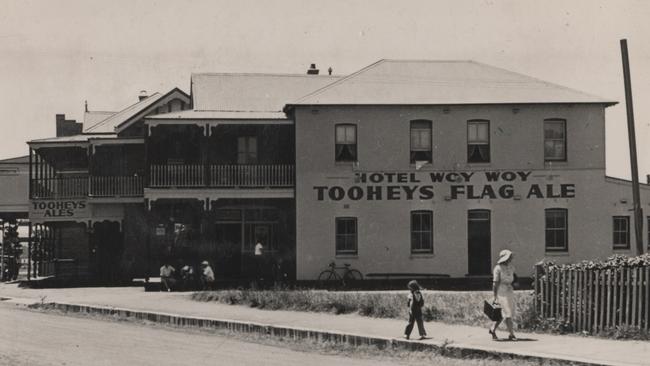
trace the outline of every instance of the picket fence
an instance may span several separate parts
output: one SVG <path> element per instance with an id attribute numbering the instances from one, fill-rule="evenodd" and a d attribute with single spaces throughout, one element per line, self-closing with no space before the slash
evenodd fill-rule
<path id="1" fill-rule="evenodd" d="M 537 270 L 534 283 L 535 299 L 535 306 L 538 313 L 543 319 L 553 319 L 570 324 L 575 331 L 597 332 L 619 326 L 636 327 L 647 330 L 649 326 L 650 286 L 650 266 L 632 268 L 626 267 L 611 269 L 570 269 L 555 267 Z"/>

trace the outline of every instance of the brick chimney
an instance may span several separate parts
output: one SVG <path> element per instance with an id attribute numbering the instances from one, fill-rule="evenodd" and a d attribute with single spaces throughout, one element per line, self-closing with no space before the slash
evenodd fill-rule
<path id="1" fill-rule="evenodd" d="M 310 75 L 318 75 L 319 73 L 319 69 L 316 68 L 316 64 L 314 63 L 312 63 L 307 71 L 307 74 Z"/>
<path id="2" fill-rule="evenodd" d="M 65 118 L 65 114 L 56 114 L 56 137 L 69 136 L 77 135 L 82 133 L 82 124 L 78 123 L 74 120 L 68 120 Z"/>

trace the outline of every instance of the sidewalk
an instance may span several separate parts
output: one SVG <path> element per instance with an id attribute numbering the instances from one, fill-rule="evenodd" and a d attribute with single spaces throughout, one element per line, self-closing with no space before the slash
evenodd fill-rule
<path id="1" fill-rule="evenodd" d="M 14 285 L 0 285 L 0 297 L 8 297 L 22 303 L 45 302 L 53 302 L 122 308 L 131 310 L 164 313 L 185 316 L 250 322 L 282 327 L 301 328 L 382 338 L 393 338 L 400 339 L 406 321 L 390 319 L 378 319 L 352 315 L 336 315 L 317 313 L 260 310 L 241 306 L 234 306 L 215 303 L 196 302 L 189 300 L 187 293 L 145 292 L 140 288 L 23 289 L 19 289 Z M 519 333 L 520 342 L 493 342 L 486 329 L 475 327 L 429 322 L 424 324 L 431 339 L 416 342 L 439 344 L 450 341 L 452 346 L 498 353 L 507 353 L 606 365 L 648 365 L 650 358 L 650 342 L 636 341 L 619 341 L 573 336 Z M 506 337 L 505 331 L 501 331 L 498 335 Z"/>

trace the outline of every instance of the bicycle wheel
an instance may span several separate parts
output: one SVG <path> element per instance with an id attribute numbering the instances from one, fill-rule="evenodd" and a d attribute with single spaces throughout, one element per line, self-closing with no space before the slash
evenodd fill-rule
<path id="1" fill-rule="evenodd" d="M 327 285 L 332 283 L 338 279 L 338 275 L 332 270 L 324 270 L 319 274 L 317 282 L 319 287 L 323 287 Z"/>
<path id="2" fill-rule="evenodd" d="M 353 269 L 348 271 L 344 274 L 344 281 L 346 285 L 352 285 L 359 281 L 363 280 L 363 276 L 360 271 Z"/>

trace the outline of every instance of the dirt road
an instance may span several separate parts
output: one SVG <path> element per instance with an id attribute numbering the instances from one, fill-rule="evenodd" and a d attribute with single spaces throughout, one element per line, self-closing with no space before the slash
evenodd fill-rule
<path id="1" fill-rule="evenodd" d="M 379 366 L 393 364 L 364 359 L 354 359 L 342 357 L 300 352 L 287 349 L 245 342 L 235 339 L 210 334 L 141 326 L 136 324 L 114 322 L 33 312 L 17 308 L 9 304 L 0 304 L 0 365 L 85 365 L 235 365 L 239 366 L 252 365 L 258 366 L 267 365 L 369 365 Z"/>

